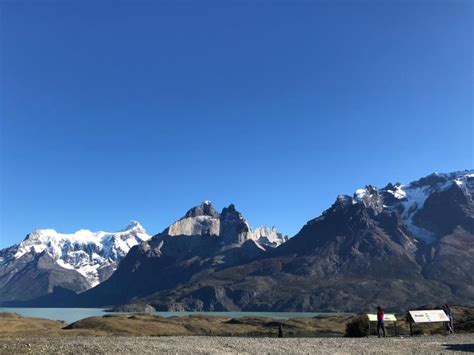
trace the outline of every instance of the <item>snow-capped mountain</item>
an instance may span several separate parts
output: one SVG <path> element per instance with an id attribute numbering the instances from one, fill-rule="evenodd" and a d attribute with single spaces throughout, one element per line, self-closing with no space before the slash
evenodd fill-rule
<path id="1" fill-rule="evenodd" d="M 22 283 L 26 279 L 18 275 L 28 275 L 27 279 L 34 282 L 38 275 L 32 274 L 48 273 L 48 290 L 57 286 L 65 286 L 65 281 L 68 285 L 71 278 L 76 280 L 72 288 L 66 287 L 78 291 L 83 291 L 95 286 L 109 277 L 117 267 L 120 262 L 132 247 L 151 238 L 137 221 L 131 221 L 122 231 L 112 232 L 81 230 L 71 234 L 64 234 L 51 229 L 39 229 L 32 232 L 21 242 L 11 247 L 0 251 L 0 284 L 4 297 L 8 289 L 16 290 L 18 283 Z M 56 273 L 62 276 L 55 277 Z"/>
<path id="2" fill-rule="evenodd" d="M 413 236 L 427 243 L 433 242 L 440 231 L 433 229 L 433 222 L 426 224 L 422 217 L 427 213 L 422 212 L 426 203 L 438 198 L 440 194 L 459 193 L 463 198 L 468 199 L 468 204 L 474 200 L 474 170 L 466 170 L 446 174 L 440 173 L 434 173 L 404 186 L 401 183 L 389 184 L 380 190 L 370 185 L 355 191 L 353 199 L 353 203 L 362 203 L 367 207 L 369 207 L 377 214 L 383 211 L 391 212 L 396 211 L 400 214 L 403 221 Z"/>
<path id="3" fill-rule="evenodd" d="M 211 201 L 207 200 L 197 206 L 192 208 L 180 219 L 167 228 L 164 233 L 171 236 L 186 235 L 206 235 L 210 236 L 221 237 L 224 242 L 232 244 L 241 244 L 248 240 L 254 240 L 261 248 L 273 248 L 278 246 L 288 240 L 288 236 L 285 236 L 278 232 L 275 227 L 269 228 L 265 226 L 259 227 L 253 230 L 248 223 L 239 212 L 235 211 L 235 207 L 231 205 L 223 210 L 220 214 L 213 207 Z M 229 228 L 234 229 L 238 227 L 239 231 L 229 230 Z"/>

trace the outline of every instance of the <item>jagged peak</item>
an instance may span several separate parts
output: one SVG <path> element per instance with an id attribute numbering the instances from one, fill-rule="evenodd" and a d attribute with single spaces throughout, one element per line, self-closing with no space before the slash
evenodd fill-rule
<path id="1" fill-rule="evenodd" d="M 145 230 L 141 224 L 137 221 L 135 220 L 131 220 L 123 230 L 122 228 L 122 231 L 126 231 L 135 230 L 145 231 Z"/>
<path id="2" fill-rule="evenodd" d="M 229 219 L 229 218 L 233 219 L 237 219 L 244 220 L 243 215 L 238 211 L 233 203 L 232 203 L 227 207 L 223 208 L 222 212 L 221 213 L 221 219 Z"/>
<path id="3" fill-rule="evenodd" d="M 337 207 L 341 206 L 342 207 L 346 207 L 354 204 L 355 202 L 353 198 L 351 196 L 347 195 L 338 195 L 332 207 Z"/>
<path id="4" fill-rule="evenodd" d="M 236 211 L 236 210 L 235 206 L 232 202 L 228 207 L 224 208 L 224 210 L 231 211 Z"/>
<path id="5" fill-rule="evenodd" d="M 183 218 L 195 217 L 199 216 L 203 216 L 218 217 L 219 213 L 214 209 L 210 200 L 205 200 L 199 205 L 194 207 L 187 211 L 187 212 Z"/>
<path id="6" fill-rule="evenodd" d="M 287 241 L 289 237 L 279 232 L 275 226 L 270 227 L 266 226 L 260 226 L 251 231 L 252 233 L 252 239 L 262 246 L 267 247 L 276 247 L 282 244 Z"/>
<path id="7" fill-rule="evenodd" d="M 253 234 L 249 225 L 240 212 L 237 211 L 234 204 L 230 204 L 230 205 L 222 210 L 220 217 L 220 230 L 219 235 L 224 243 L 234 244 L 238 244 L 240 245 L 247 240 L 252 238 Z"/>
<path id="8" fill-rule="evenodd" d="M 372 185 L 367 185 L 363 188 L 357 189 L 355 192 L 353 197 L 355 200 L 362 201 L 370 196 L 378 194 L 378 188 Z"/>

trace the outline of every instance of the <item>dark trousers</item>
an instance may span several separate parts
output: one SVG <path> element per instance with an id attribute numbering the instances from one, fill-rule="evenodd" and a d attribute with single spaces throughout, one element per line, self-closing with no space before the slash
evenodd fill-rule
<path id="1" fill-rule="evenodd" d="M 377 323 L 377 333 L 379 337 L 381 336 L 380 331 L 381 329 L 383 332 L 383 336 L 385 337 L 386 335 L 384 323 L 384 321 L 379 320 Z"/>
<path id="2" fill-rule="evenodd" d="M 447 324 L 449 333 L 453 334 L 454 332 L 454 326 L 453 317 L 451 316 L 449 316 L 449 322 Z"/>

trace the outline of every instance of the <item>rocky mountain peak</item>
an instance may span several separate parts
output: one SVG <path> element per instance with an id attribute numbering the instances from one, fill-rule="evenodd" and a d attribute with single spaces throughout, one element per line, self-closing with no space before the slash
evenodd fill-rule
<path id="1" fill-rule="evenodd" d="M 131 220 L 124 229 L 121 230 L 124 231 L 137 231 L 142 233 L 146 233 L 145 229 L 144 228 L 138 221 L 132 220 Z"/>
<path id="2" fill-rule="evenodd" d="M 264 247 L 276 247 L 284 243 L 289 240 L 289 236 L 279 233 L 275 226 L 269 228 L 265 226 L 255 228 L 252 232 L 252 239 L 260 245 Z"/>
<path id="3" fill-rule="evenodd" d="M 353 197 L 342 195 L 338 197 L 332 207 L 323 213 L 323 215 L 337 213 L 342 215 L 354 210 L 353 205 L 365 207 L 360 212 L 360 216 L 367 214 L 363 219 L 368 221 L 380 214 L 399 214 L 403 224 L 412 237 L 427 244 L 431 244 L 442 236 L 452 231 L 459 226 L 470 232 L 474 229 L 474 209 L 472 204 L 474 193 L 474 170 L 469 170 L 450 173 L 434 173 L 406 185 L 389 183 L 384 188 L 379 189 L 372 185 L 367 185 L 363 188 L 356 190 Z M 446 206 L 451 206 L 448 211 Z"/>
<path id="4" fill-rule="evenodd" d="M 447 179 L 445 175 L 436 172 L 431 174 L 413 182 L 409 185 L 414 188 L 418 188 L 426 186 L 432 186 L 437 184 L 446 182 Z"/>
<path id="5" fill-rule="evenodd" d="M 251 229 L 247 222 L 243 217 L 241 213 L 236 210 L 234 204 L 230 204 L 230 205 L 222 210 L 220 217 L 220 230 L 219 234 L 222 239 L 224 243 L 235 244 L 241 244 L 250 239 L 252 239 L 252 234 Z"/>
<path id="6" fill-rule="evenodd" d="M 355 202 L 351 196 L 345 195 L 338 195 L 335 201 L 331 207 L 330 208 L 323 212 L 323 214 L 325 214 L 331 211 L 335 211 L 339 210 L 344 209 L 354 204 Z"/>
<path id="7" fill-rule="evenodd" d="M 354 200 L 362 203 L 366 207 L 372 210 L 374 214 L 378 214 L 382 212 L 384 204 L 383 198 L 378 189 L 374 186 L 370 185 L 366 185 L 365 188 L 360 189 L 356 190 L 354 196 Z"/>
<path id="8" fill-rule="evenodd" d="M 219 214 L 214 208 L 209 200 L 205 200 L 199 205 L 188 210 L 184 217 L 175 222 L 165 229 L 164 233 L 171 236 L 188 235 L 188 236 L 195 235 L 219 236 L 220 223 Z"/>
<path id="9" fill-rule="evenodd" d="M 223 245 L 240 245 L 248 240 L 252 240 L 260 247 L 264 249 L 277 247 L 287 241 L 289 237 L 283 235 L 277 231 L 275 227 L 270 228 L 263 226 L 252 230 L 250 226 L 239 211 L 237 211 L 235 205 L 231 204 L 223 209 L 220 214 L 213 208 L 210 201 L 205 201 L 200 205 L 195 207 L 188 211 L 185 216 L 165 229 L 164 234 L 171 236 L 189 235 L 220 237 Z"/>
<path id="10" fill-rule="evenodd" d="M 187 211 L 187 212 L 184 217 L 185 218 L 201 216 L 219 217 L 219 213 L 213 208 L 211 201 L 207 200 L 205 200 L 198 206 L 196 206 Z"/>

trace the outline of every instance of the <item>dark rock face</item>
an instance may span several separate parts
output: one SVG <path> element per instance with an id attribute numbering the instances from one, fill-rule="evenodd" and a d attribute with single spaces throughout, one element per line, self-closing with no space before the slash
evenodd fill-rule
<path id="1" fill-rule="evenodd" d="M 297 235 L 275 251 L 276 255 L 286 255 L 294 253 L 300 256 L 308 256 L 306 260 L 312 260 L 311 264 L 301 268 L 302 264 L 293 261 L 290 266 L 297 269 L 299 274 L 317 274 L 322 277 L 329 275 L 344 275 L 357 277 L 368 273 L 374 277 L 386 277 L 390 276 L 407 277 L 415 270 L 420 269 L 415 260 L 415 256 L 410 246 L 411 238 L 399 223 L 398 217 L 395 212 L 391 215 L 383 214 L 372 216 L 373 210 L 362 204 L 355 204 L 343 209 L 330 209 L 321 216 L 307 223 Z"/>
<path id="2" fill-rule="evenodd" d="M 184 218 L 202 216 L 218 217 L 219 213 L 214 209 L 210 202 L 211 201 L 204 201 L 202 204 L 191 209 L 186 213 Z"/>
<path id="3" fill-rule="evenodd" d="M 412 186 L 416 188 L 420 188 L 426 186 L 432 186 L 440 183 L 444 183 L 446 181 L 446 177 L 438 174 L 434 173 L 429 175 L 411 183 Z"/>
<path id="4" fill-rule="evenodd" d="M 229 207 L 223 209 L 221 214 L 220 229 L 220 234 L 223 243 L 228 244 L 235 244 L 239 245 L 250 239 L 251 239 L 251 232 L 249 226 L 240 213 L 236 211 L 235 207 L 232 203 Z"/>
<path id="5" fill-rule="evenodd" d="M 369 208 L 374 215 L 381 213 L 383 211 L 384 201 L 382 194 L 378 189 L 371 185 L 368 185 L 364 188 L 365 192 L 361 197 L 360 195 L 360 200 L 365 207 Z"/>
<path id="6" fill-rule="evenodd" d="M 474 204 L 469 194 L 466 194 L 456 183 L 444 191 L 436 192 L 430 195 L 425 202 L 423 208 L 416 213 L 413 218 L 414 222 L 421 227 L 431 231 L 438 236 L 443 236 L 452 233 L 456 227 L 460 227 L 474 235 Z"/>
<path id="7" fill-rule="evenodd" d="M 22 301 L 39 297 L 52 292 L 55 287 L 72 290 L 76 292 L 81 292 L 86 290 L 89 285 L 87 279 L 73 270 L 65 269 L 59 266 L 48 253 L 43 253 L 35 255 L 27 254 L 23 256 L 14 263 L 8 263 L 0 265 L 0 302 L 17 301 Z"/>
<path id="8" fill-rule="evenodd" d="M 74 300 L 74 304 L 84 306 L 102 306 L 127 303 L 138 297 L 143 297 L 150 294 L 173 288 L 182 283 L 188 282 L 199 274 L 206 274 L 259 257 L 263 252 L 253 241 L 249 241 L 241 246 L 233 248 L 223 248 L 218 238 L 202 236 L 175 236 L 159 235 L 151 240 L 133 248 L 122 262 L 117 270 L 108 280 L 94 288 L 80 295 Z"/>

